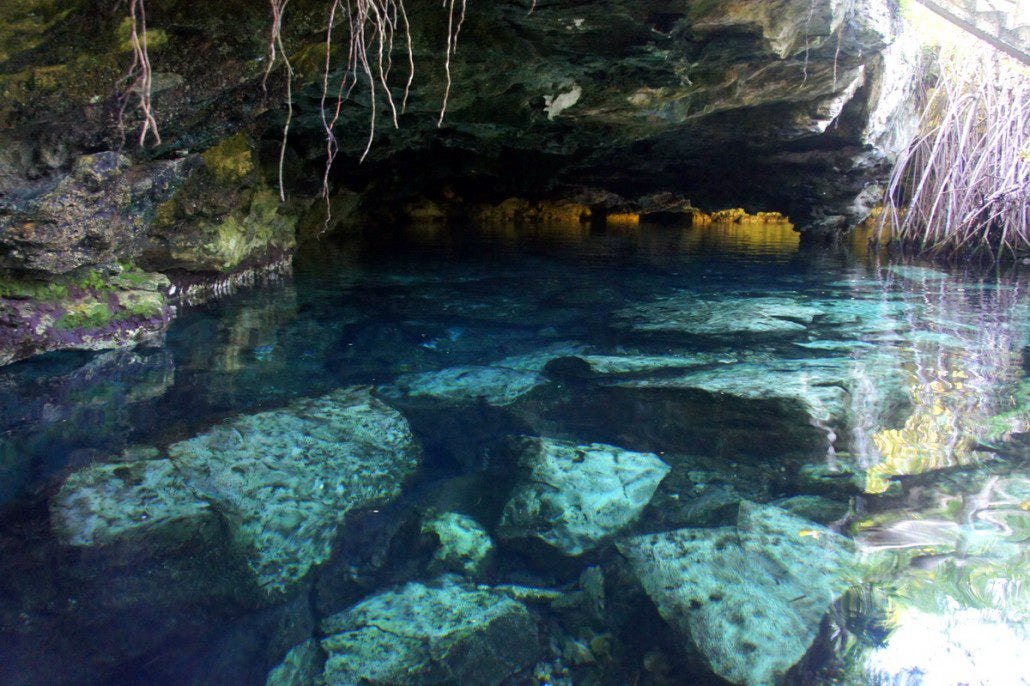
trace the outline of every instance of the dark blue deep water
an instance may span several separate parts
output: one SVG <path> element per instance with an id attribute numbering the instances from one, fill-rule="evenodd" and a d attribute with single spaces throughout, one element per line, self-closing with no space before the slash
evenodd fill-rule
<path id="1" fill-rule="evenodd" d="M 1026 684 L 1030 511 L 1029 297 L 1019 267 L 970 271 L 893 260 L 853 245 L 807 247 L 784 226 L 450 229 L 431 226 L 326 241 L 299 249 L 290 278 L 213 302 L 181 307 L 162 348 L 53 354 L 0 369 L 0 684 L 295 684 L 331 683 L 704 684 Z"/>

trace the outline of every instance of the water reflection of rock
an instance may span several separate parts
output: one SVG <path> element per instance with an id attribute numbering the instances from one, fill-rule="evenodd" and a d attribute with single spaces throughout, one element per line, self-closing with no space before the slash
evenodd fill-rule
<path id="1" fill-rule="evenodd" d="M 174 383 L 175 369 L 172 356 L 166 350 L 113 350 L 99 354 L 73 354 L 51 357 L 5 368 L 0 373 L 0 454 L 5 455 L 0 465 L 0 503 L 15 499 L 30 485 L 78 459 L 90 460 L 94 451 L 107 454 L 128 446 L 141 412 L 145 413 L 151 401 L 162 396 Z"/>

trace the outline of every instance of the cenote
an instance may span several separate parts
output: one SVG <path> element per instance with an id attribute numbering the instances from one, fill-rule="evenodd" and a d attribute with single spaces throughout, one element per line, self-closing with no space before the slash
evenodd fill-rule
<path id="1" fill-rule="evenodd" d="M 0 14 L 0 684 L 22 686 L 314 686 L 460 684 L 524 686 L 927 686 L 1028 684 L 1030 489 L 1030 235 L 1027 19 L 1016 3 L 868 0 L 536 2 L 250 0 L 14 0 Z"/>

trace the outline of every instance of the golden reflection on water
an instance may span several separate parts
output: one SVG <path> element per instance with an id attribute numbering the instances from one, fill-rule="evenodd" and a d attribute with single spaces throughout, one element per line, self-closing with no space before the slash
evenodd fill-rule
<path id="1" fill-rule="evenodd" d="M 799 250 L 801 236 L 790 222 L 778 222 L 776 223 L 713 223 L 684 230 L 681 239 L 681 249 L 691 252 L 709 252 L 739 254 L 773 257 L 790 257 Z"/>
<path id="2" fill-rule="evenodd" d="M 925 319 L 914 320 L 904 315 L 897 316 L 892 330 L 900 333 L 900 338 L 878 350 L 895 358 L 904 379 L 903 383 L 911 409 L 901 426 L 869 426 L 867 433 L 871 438 L 859 460 L 866 469 L 866 491 L 873 494 L 886 491 L 892 477 L 918 474 L 965 465 L 989 457 L 989 453 L 975 451 L 979 442 L 992 442 L 1013 431 L 1025 431 L 1030 423 L 1030 408 L 1019 390 L 1020 369 L 1017 352 L 1022 346 L 1018 312 L 1025 299 L 1017 286 L 993 289 L 984 284 L 971 288 L 942 274 L 927 270 L 927 277 L 919 284 Z M 879 288 L 887 294 L 893 282 L 888 274 Z M 972 307 L 979 297 L 980 308 Z"/>
<path id="3" fill-rule="evenodd" d="M 514 245 L 528 241 L 544 241 L 573 246 L 582 246 L 596 239 L 599 235 L 631 239 L 643 252 L 672 258 L 681 253 L 697 253 L 788 258 L 796 254 L 800 246 L 801 236 L 790 222 L 748 223 L 712 223 L 698 226 L 680 225 L 660 225 L 628 221 L 609 223 L 605 228 L 599 228 L 583 222 L 549 222 L 534 224 L 524 224 L 509 222 L 485 223 L 477 227 L 477 234 L 481 237 L 499 241 L 503 244 Z M 409 236 L 431 240 L 440 238 L 444 230 L 438 225 L 414 226 L 409 229 Z"/>

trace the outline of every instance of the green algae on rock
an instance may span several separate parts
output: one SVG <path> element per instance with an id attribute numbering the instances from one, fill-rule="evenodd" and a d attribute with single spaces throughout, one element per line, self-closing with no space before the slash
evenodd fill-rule
<path id="1" fill-rule="evenodd" d="M 143 259 L 151 267 L 163 270 L 180 269 L 195 272 L 229 273 L 240 268 L 273 260 L 293 250 L 298 217 L 263 180 L 253 143 L 242 133 L 227 138 L 200 154 L 192 157 L 195 161 L 190 173 L 176 193 L 157 208 L 155 221 L 149 232 Z"/>
<path id="2" fill-rule="evenodd" d="M 803 657 L 815 638 L 822 618 L 836 599 L 856 580 L 853 543 L 839 534 L 776 507 L 742 503 L 736 526 L 707 529 L 685 529 L 630 538 L 618 544 L 621 552 L 627 557 L 635 573 L 661 614 L 682 640 L 697 649 L 717 675 L 741 686 L 770 686 L 780 682 L 789 669 Z"/>
<path id="3" fill-rule="evenodd" d="M 131 266 L 115 265 L 109 269 L 112 274 L 92 269 L 79 276 L 71 275 L 45 282 L 26 279 L 0 279 L 0 365 L 54 350 L 73 349 L 101 350 L 161 342 L 174 313 L 166 295 L 171 285 L 166 276 L 142 271 Z"/>
<path id="4" fill-rule="evenodd" d="M 633 522 L 650 501 L 656 488 L 671 469 L 654 454 L 629 451 L 615 446 L 600 444 L 578 445 L 574 443 L 544 438 L 519 440 L 519 467 L 524 474 L 504 509 L 498 530 L 503 539 L 537 538 L 570 556 L 578 556 L 595 547 Z"/>
<path id="5" fill-rule="evenodd" d="M 322 678 L 326 684 L 339 685 L 362 683 L 414 685 L 428 683 L 497 684 L 518 672 L 532 667 L 542 654 L 536 620 L 523 604 L 489 587 L 465 585 L 446 575 L 428 584 L 413 582 L 400 588 L 375 595 L 342 612 L 323 620 L 321 646 L 328 656 Z"/>

